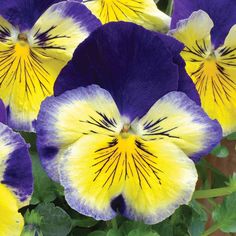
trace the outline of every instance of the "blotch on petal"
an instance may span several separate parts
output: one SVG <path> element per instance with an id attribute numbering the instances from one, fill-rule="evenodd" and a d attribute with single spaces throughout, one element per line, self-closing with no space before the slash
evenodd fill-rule
<path id="1" fill-rule="evenodd" d="M 123 214 L 124 214 L 126 206 L 125 201 L 122 195 L 120 195 L 118 196 L 113 199 L 112 198 L 111 204 L 111 208 L 117 213 L 122 215 Z"/>

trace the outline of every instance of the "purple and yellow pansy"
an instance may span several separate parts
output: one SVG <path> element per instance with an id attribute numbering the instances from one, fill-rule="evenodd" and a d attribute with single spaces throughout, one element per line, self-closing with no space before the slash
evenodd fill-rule
<path id="1" fill-rule="evenodd" d="M 231 0 L 222 1 L 220 0 L 196 0 L 192 1 L 184 0 L 176 0 L 174 3 L 174 10 L 172 19 L 170 35 L 184 43 L 185 47 L 181 54 L 186 63 L 186 69 L 189 75 L 195 84 L 201 99 L 202 106 L 209 116 L 213 119 L 217 119 L 221 125 L 223 129 L 224 136 L 236 131 L 236 54 L 236 44 L 235 40 L 236 34 L 236 14 L 235 16 L 236 6 L 235 1 Z"/>
<path id="2" fill-rule="evenodd" d="M 100 25 L 99 20 L 83 5 L 75 1 L 36 0 L 32 1 L 26 0 L 9 0 L 0 5 L 0 97 L 7 108 L 7 121 L 9 126 L 17 130 L 34 131 L 33 123 L 37 117 L 41 102 L 48 96 L 53 95 L 53 85 L 60 71 L 71 58 L 74 50 L 92 31 Z"/>
<path id="3" fill-rule="evenodd" d="M 16 133 L 10 128 L 6 125 L 1 122 L 6 122 L 6 113 L 1 101 L 0 102 L 0 234 L 3 236 L 20 236 L 23 229 L 24 223 L 24 217 L 17 211 L 22 207 L 28 204 L 33 190 L 33 181 L 32 172 L 31 161 L 28 150 L 28 146 L 20 135 Z"/>
<path id="4" fill-rule="evenodd" d="M 36 129 L 38 136 L 38 149 L 43 166 L 50 177 L 64 186 L 66 199 L 71 207 L 81 213 L 99 220 L 109 220 L 119 214 L 135 220 L 141 220 L 148 224 L 153 224 L 161 221 L 172 214 L 180 205 L 188 203 L 192 196 L 197 179 L 197 173 L 194 163 L 216 146 L 222 137 L 222 131 L 218 122 L 209 118 L 199 105 L 199 98 L 193 83 L 184 70 L 185 65 L 179 54 L 183 49 L 183 45 L 171 37 L 150 31 L 131 23 L 120 22 L 106 24 L 93 32 L 76 50 L 72 59 L 62 71 L 55 84 L 55 95 L 46 99 L 42 104 L 36 124 Z"/>

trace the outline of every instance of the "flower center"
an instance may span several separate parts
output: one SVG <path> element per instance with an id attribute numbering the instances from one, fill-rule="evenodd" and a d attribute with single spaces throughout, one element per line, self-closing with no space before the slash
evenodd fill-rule
<path id="1" fill-rule="evenodd" d="M 122 117 L 123 125 L 123 126 L 120 132 L 121 137 L 125 139 L 129 137 L 132 132 L 131 122 L 130 122 L 129 118 L 125 117 Z"/>
<path id="2" fill-rule="evenodd" d="M 215 76 L 218 70 L 217 67 L 216 60 L 216 56 L 214 51 L 212 51 L 206 59 L 204 63 L 204 68 L 205 74 L 211 77 L 211 76 Z"/>
<path id="3" fill-rule="evenodd" d="M 16 43 L 14 49 L 16 58 L 17 57 L 19 57 L 26 60 L 30 54 L 30 47 L 28 42 L 28 38 L 26 34 L 24 33 L 19 33 L 18 36 L 18 41 Z"/>
<path id="4" fill-rule="evenodd" d="M 19 33 L 18 36 L 18 40 L 21 41 L 28 42 L 28 39 L 26 34 L 24 33 Z"/>

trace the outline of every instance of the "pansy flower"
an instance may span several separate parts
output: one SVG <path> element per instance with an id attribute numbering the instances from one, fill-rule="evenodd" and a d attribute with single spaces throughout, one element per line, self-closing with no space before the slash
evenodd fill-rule
<path id="1" fill-rule="evenodd" d="M 155 2 L 152 0 L 94 0 L 81 0 L 92 12 L 96 16 L 100 19 L 103 24 L 110 22 L 115 22 L 119 21 L 132 22 L 143 26 L 148 29 L 158 31 L 164 31 L 164 32 L 168 31 L 170 24 L 170 17 L 158 9 Z"/>
<path id="2" fill-rule="evenodd" d="M 179 205 L 188 203 L 194 190 L 197 179 L 197 174 L 193 160 L 197 160 L 212 149 L 221 140 L 221 129 L 217 121 L 211 120 L 204 112 L 190 97 L 198 102 L 195 89 L 189 77 L 184 75 L 184 66 L 179 55 L 184 46 L 170 37 L 149 31 L 132 23 L 119 22 L 107 24 L 95 31 L 77 48 L 72 59 L 62 71 L 55 85 L 55 91 L 56 95 L 46 99 L 42 104 L 38 118 L 36 128 L 38 139 L 38 148 L 42 163 L 49 176 L 64 186 L 66 199 L 72 208 L 83 214 L 102 220 L 112 219 L 118 213 L 135 220 L 142 220 L 148 224 L 156 223 L 171 215 Z"/>
<path id="3" fill-rule="evenodd" d="M 32 122 L 36 119 L 42 101 L 48 96 L 53 95 L 53 85 L 60 71 L 63 67 L 71 58 L 74 50 L 80 42 L 84 40 L 89 34 L 93 30 L 100 25 L 99 21 L 91 13 L 87 8 L 78 2 L 73 1 L 33 0 L 9 0 L 0 5 L 0 97 L 7 108 L 7 121 L 10 127 L 19 130 L 30 131 L 34 130 Z M 49 7 L 52 3 L 56 3 L 50 7 Z"/>
<path id="4" fill-rule="evenodd" d="M 210 117 L 219 121 L 223 129 L 224 135 L 226 135 L 236 131 L 236 54 L 236 44 L 235 40 L 236 34 L 236 3 L 232 0 L 220 1 L 222 0 L 194 0 L 190 1 L 186 0 L 176 0 L 174 3 L 174 10 L 172 22 L 173 30 L 169 33 L 174 37 L 185 44 L 185 47 L 181 54 L 186 63 L 186 70 L 194 82 L 200 95 L 202 106 Z"/>
<path id="5" fill-rule="evenodd" d="M 0 100 L 0 170 L 0 231 L 2 236 L 18 236 L 21 234 L 24 224 L 24 220 L 22 215 L 17 211 L 22 207 L 28 204 L 30 197 L 32 193 L 33 186 L 33 182 L 31 162 L 28 151 L 28 146 L 23 139 L 19 134 L 14 132 L 6 125 L 2 123 L 5 119 L 6 115 L 4 107 L 3 108 L 2 103 Z"/>

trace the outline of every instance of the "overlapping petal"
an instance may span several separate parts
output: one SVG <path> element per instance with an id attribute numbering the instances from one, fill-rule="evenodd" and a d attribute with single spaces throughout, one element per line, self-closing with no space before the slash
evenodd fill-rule
<path id="1" fill-rule="evenodd" d="M 3 18 L 0 18 L 1 31 L 0 44 L 0 97 L 8 109 L 8 124 L 13 128 L 18 130 L 35 131 L 32 122 L 36 119 L 42 101 L 48 96 L 53 95 L 53 85 L 60 71 L 70 59 L 76 46 L 88 36 L 90 32 L 100 25 L 99 21 L 94 17 L 86 7 L 79 3 L 73 1 L 69 2 L 64 1 L 53 5 L 38 19 L 33 28 L 28 31 L 19 31 L 16 25 L 12 25 Z"/>
<path id="2" fill-rule="evenodd" d="M 76 92 L 66 92 L 56 99 L 53 97 L 48 98 L 45 102 L 42 103 L 41 109 L 39 114 L 36 128 L 38 137 L 37 141 L 39 154 L 40 154 L 42 164 L 50 177 L 56 181 L 59 181 L 58 164 L 59 159 L 63 156 L 66 149 L 84 135 L 97 134 L 113 136 L 119 132 L 122 127 L 120 115 L 113 99 L 107 91 L 101 89 L 97 86 L 92 86 L 87 89 L 85 88 L 78 88 Z"/>
<path id="3" fill-rule="evenodd" d="M 216 48 L 223 44 L 226 37 L 229 31 L 234 24 L 236 24 L 236 5 L 234 0 L 224 0 L 226 1 L 218 0 L 195 0 L 191 1 L 187 0 L 174 0 L 174 9 L 172 18 L 171 23 L 171 29 L 176 28 L 176 24 L 181 20 L 188 18 L 195 11 L 202 10 L 206 12 L 210 17 L 214 23 L 214 27 L 211 32 L 212 36 L 212 41 L 215 48 Z M 204 27 L 202 23 L 200 26 Z"/>
<path id="4" fill-rule="evenodd" d="M 219 142 L 222 136 L 222 131 L 220 125 L 216 120 L 212 121 L 196 103 L 189 99 L 184 93 L 178 92 L 171 92 L 166 95 L 157 101 L 143 118 L 134 124 L 138 130 L 138 134 L 145 140 L 166 140 L 175 144 L 185 152 L 187 156 L 190 156 L 194 161 L 198 161 L 202 157 L 210 152 Z"/>
<path id="5" fill-rule="evenodd" d="M 213 119 L 217 119 L 222 126 L 225 135 L 229 134 L 236 131 L 236 125 L 235 121 L 236 113 L 236 90 L 235 71 L 236 65 L 235 54 L 236 46 L 234 42 L 235 30 L 235 26 L 232 27 L 224 43 L 219 47 L 215 49 L 212 39 L 211 30 L 214 26 L 214 23 L 207 13 L 201 10 L 193 12 L 189 18 L 179 22 L 176 29 L 171 31 L 170 34 L 185 44 L 185 49 L 180 53 L 186 63 L 186 70 L 194 82 L 200 96 L 202 106 L 210 117 Z"/>
<path id="6" fill-rule="evenodd" d="M 166 32 L 169 28 L 170 24 L 170 17 L 158 9 L 154 1 L 152 0 L 142 0 L 138 1 L 134 0 L 108 0 L 110 1 L 104 0 L 83 0 L 82 2 L 88 7 L 95 16 L 100 19 L 103 24 L 119 21 L 132 22 L 142 26 L 148 29 L 158 31 L 162 31 Z"/>
<path id="7" fill-rule="evenodd" d="M 67 90 L 92 84 L 97 84 L 109 91 L 116 102 L 121 114 L 128 116 L 131 120 L 143 116 L 156 101 L 165 94 L 171 91 L 183 89 L 190 97 L 198 102 L 199 100 L 194 87 L 188 76 L 185 78 L 184 65 L 178 55 L 184 46 L 170 37 L 154 33 L 134 24 L 130 23 L 118 22 L 120 23 L 110 23 L 101 27 L 92 33 L 75 51 L 73 58 L 61 72 L 55 84 L 54 90 L 56 95 L 60 94 Z M 181 83 L 179 78 L 180 72 L 184 79 Z M 188 89 L 183 85 L 186 83 L 190 85 Z"/>
<path id="8" fill-rule="evenodd" d="M 16 0 L 7 0 L 9 1 L 4 1 L 4 4 L 0 4 L 0 15 L 2 16 L 17 28 L 19 28 L 21 31 L 26 30 L 30 30 L 41 15 L 45 11 L 53 4 L 56 3 L 63 1 L 61 0 L 20 0 L 14 1 Z"/>

